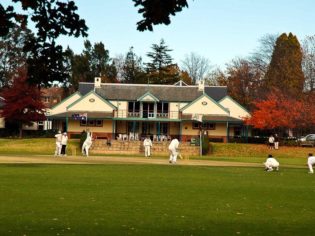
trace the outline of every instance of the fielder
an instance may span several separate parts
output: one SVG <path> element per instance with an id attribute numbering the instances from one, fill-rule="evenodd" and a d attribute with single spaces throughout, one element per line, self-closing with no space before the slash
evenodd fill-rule
<path id="1" fill-rule="evenodd" d="M 82 154 L 87 156 L 88 158 L 89 154 L 89 150 L 92 144 L 92 134 L 91 132 L 87 132 L 87 137 L 82 146 Z"/>
<path id="2" fill-rule="evenodd" d="M 145 157 L 150 157 L 151 153 L 152 142 L 150 138 L 148 137 L 147 136 L 144 140 L 143 145 L 145 149 Z"/>
<path id="3" fill-rule="evenodd" d="M 168 148 L 170 152 L 170 156 L 169 163 L 171 163 L 175 164 L 177 160 L 178 153 L 177 149 L 179 148 L 179 143 L 178 138 L 177 140 L 176 138 L 172 140 Z"/>
<path id="4" fill-rule="evenodd" d="M 264 162 L 265 168 L 265 170 L 268 171 L 273 171 L 275 168 L 278 172 L 279 168 L 279 162 L 270 154 L 269 154 L 267 159 L 265 163 Z"/>
<path id="5" fill-rule="evenodd" d="M 308 154 L 308 159 L 307 163 L 309 168 L 309 173 L 312 174 L 314 173 L 313 168 L 314 163 L 315 165 L 315 156 L 311 153 Z"/>
<path id="6" fill-rule="evenodd" d="M 55 135 L 56 141 L 56 146 L 54 156 L 60 156 L 61 152 L 61 146 L 62 148 L 61 142 L 62 136 L 61 131 L 57 131 L 59 132 Z"/>

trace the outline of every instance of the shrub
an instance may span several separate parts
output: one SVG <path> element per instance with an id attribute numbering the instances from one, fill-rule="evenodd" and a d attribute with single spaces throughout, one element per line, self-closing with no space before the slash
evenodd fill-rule
<path id="1" fill-rule="evenodd" d="M 208 154 L 209 150 L 209 139 L 207 135 L 204 135 L 202 138 L 202 155 L 204 155 Z"/>

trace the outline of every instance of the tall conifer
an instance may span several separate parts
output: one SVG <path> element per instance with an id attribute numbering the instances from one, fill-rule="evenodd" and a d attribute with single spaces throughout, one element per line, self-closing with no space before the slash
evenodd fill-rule
<path id="1" fill-rule="evenodd" d="M 302 95 L 303 88 L 305 79 L 302 69 L 302 52 L 300 44 L 296 36 L 291 33 L 288 34 L 284 33 L 279 36 L 276 42 L 272 56 L 271 62 L 265 77 L 265 83 L 266 87 L 269 91 L 273 88 L 279 89 L 280 91 L 285 92 L 288 96 L 299 97 Z"/>

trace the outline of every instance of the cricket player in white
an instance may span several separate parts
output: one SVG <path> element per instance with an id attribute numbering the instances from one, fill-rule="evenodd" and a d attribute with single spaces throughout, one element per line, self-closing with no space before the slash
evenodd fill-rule
<path id="1" fill-rule="evenodd" d="M 57 131 L 59 132 L 55 135 L 56 141 L 56 146 L 54 156 L 60 156 L 61 152 L 61 146 L 62 148 L 61 142 L 62 136 L 61 131 Z"/>
<path id="2" fill-rule="evenodd" d="M 279 168 L 279 162 L 270 154 L 269 154 L 267 159 L 265 163 L 264 162 L 265 168 L 265 170 L 268 171 L 273 171 L 274 169 L 275 168 L 278 172 Z"/>
<path id="3" fill-rule="evenodd" d="M 177 150 L 179 146 L 179 143 L 178 138 L 177 140 L 176 138 L 172 140 L 168 148 L 169 148 L 170 153 L 170 157 L 169 161 L 170 163 L 174 163 L 175 164 L 177 160 L 178 152 Z"/>
<path id="4" fill-rule="evenodd" d="M 143 145 L 145 149 L 145 157 L 150 157 L 151 153 L 152 142 L 150 138 L 148 137 L 147 136 L 144 140 Z"/>
<path id="5" fill-rule="evenodd" d="M 309 168 L 309 173 L 313 174 L 314 173 L 313 168 L 314 163 L 315 165 L 315 156 L 311 153 L 308 154 L 308 159 L 307 163 Z"/>
<path id="6" fill-rule="evenodd" d="M 89 154 L 89 150 L 92 144 L 92 134 L 93 133 L 89 132 L 87 133 L 87 137 L 82 146 L 82 152 L 83 156 L 85 154 L 88 158 Z"/>

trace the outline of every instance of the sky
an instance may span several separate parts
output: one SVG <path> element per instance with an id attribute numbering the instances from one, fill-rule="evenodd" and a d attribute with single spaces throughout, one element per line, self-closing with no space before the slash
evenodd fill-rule
<path id="1" fill-rule="evenodd" d="M 88 39 L 93 43 L 102 41 L 109 52 L 111 57 L 115 57 L 120 54 L 126 54 L 132 45 L 136 54 L 142 57 L 144 62 L 149 61 L 145 54 L 151 51 L 152 44 L 158 44 L 163 37 L 168 47 L 174 51 L 170 53 L 176 63 L 180 65 L 185 56 L 193 52 L 210 60 L 211 65 L 223 68 L 233 59 L 239 57 L 248 57 L 259 45 L 259 39 L 267 34 L 294 33 L 301 42 L 306 36 L 315 35 L 315 0 L 188 0 L 189 8 L 185 8 L 175 16 L 171 16 L 171 24 L 167 26 L 163 25 L 154 26 L 154 31 L 139 32 L 136 23 L 141 19 L 141 15 L 137 13 L 138 8 L 134 7 L 132 0 L 75 0 L 79 14 L 85 21 L 89 28 Z M 75 53 L 82 53 L 84 38 L 63 37 L 58 40 L 65 47 L 69 45 Z"/>

